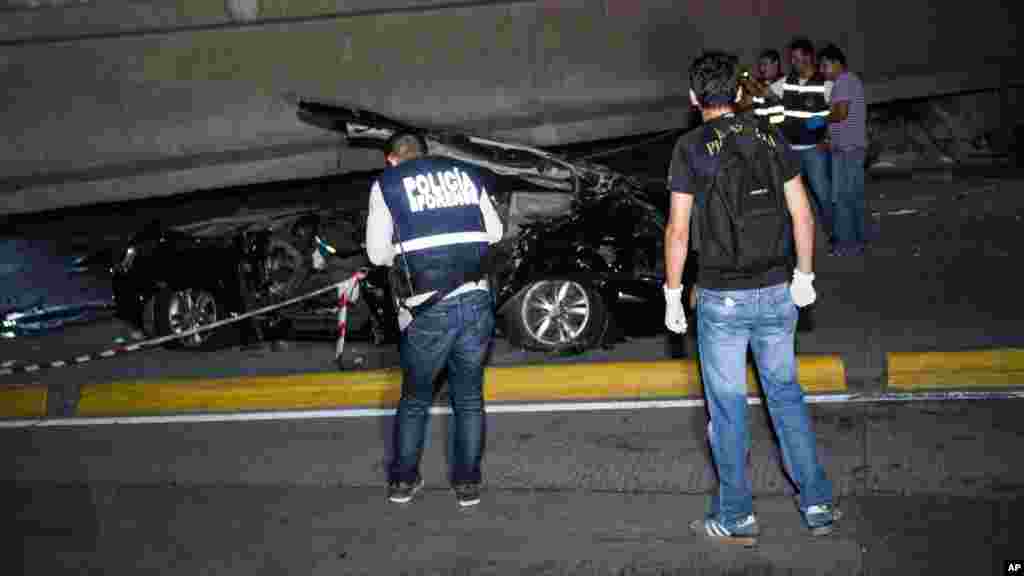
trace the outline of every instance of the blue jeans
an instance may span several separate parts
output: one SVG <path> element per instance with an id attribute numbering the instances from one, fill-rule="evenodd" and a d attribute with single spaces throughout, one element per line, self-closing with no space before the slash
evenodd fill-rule
<path id="1" fill-rule="evenodd" d="M 454 416 L 454 431 L 452 435 L 452 484 L 480 483 L 484 432 L 483 383 L 484 363 L 492 337 L 495 322 L 490 292 L 474 290 L 441 301 L 419 313 L 402 334 L 400 341 L 400 360 L 403 374 L 402 393 L 394 423 L 394 456 L 389 469 L 389 482 L 415 482 L 420 478 L 419 469 L 434 391 L 434 382 L 444 367 L 448 366 L 448 389 Z"/>
<path id="2" fill-rule="evenodd" d="M 779 440 L 785 469 L 799 490 L 801 510 L 813 505 L 832 503 L 832 486 L 817 458 L 816 443 L 802 389 L 797 381 L 794 336 L 798 313 L 786 283 L 758 289 L 723 291 L 698 288 L 698 342 L 702 377 L 710 416 L 708 433 L 720 487 L 711 502 L 710 513 L 727 527 L 732 527 L 753 512 L 751 487 L 747 475 L 746 464 L 750 441 L 747 419 L 746 359 L 748 345 L 751 346 L 774 429 Z"/>
<path id="3" fill-rule="evenodd" d="M 830 176 L 829 153 L 815 148 L 796 150 L 800 157 L 801 165 L 801 171 L 817 206 L 820 223 L 827 238 L 831 241 L 834 236 L 833 206 L 834 200 Z"/>
<path id="4" fill-rule="evenodd" d="M 833 197 L 835 201 L 835 233 L 837 242 L 841 245 L 848 246 L 863 245 L 866 241 L 864 173 L 865 152 L 862 148 L 853 150 L 833 150 L 831 154 Z"/>

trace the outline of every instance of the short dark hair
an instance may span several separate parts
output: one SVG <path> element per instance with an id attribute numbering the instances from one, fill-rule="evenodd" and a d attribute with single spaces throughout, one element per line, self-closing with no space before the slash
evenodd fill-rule
<path id="1" fill-rule="evenodd" d="M 818 53 L 818 61 L 825 60 L 837 63 L 846 68 L 846 57 L 842 50 L 834 44 L 829 44 Z"/>
<path id="2" fill-rule="evenodd" d="M 421 135 L 410 132 L 397 132 L 391 136 L 387 142 L 385 150 L 386 154 L 395 156 L 402 160 L 406 160 L 418 157 L 427 153 L 427 146 L 426 142 Z"/>
<path id="3" fill-rule="evenodd" d="M 802 51 L 812 56 L 815 54 L 813 44 L 808 37 L 801 36 L 795 38 L 789 43 L 788 48 L 791 52 L 798 50 Z"/>
<path id="4" fill-rule="evenodd" d="M 691 66 L 689 73 L 690 86 L 701 106 L 725 106 L 732 105 L 735 101 L 739 86 L 738 69 L 738 57 L 731 53 L 717 52 L 706 52 L 696 59 Z"/>
<path id="5" fill-rule="evenodd" d="M 770 49 L 766 49 L 761 52 L 758 58 L 759 60 L 767 58 L 776 63 L 781 63 L 781 55 L 777 49 L 771 48 Z"/>

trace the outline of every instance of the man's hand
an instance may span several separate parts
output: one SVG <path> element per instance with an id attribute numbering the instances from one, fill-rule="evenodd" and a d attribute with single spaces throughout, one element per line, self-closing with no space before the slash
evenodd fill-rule
<path id="1" fill-rule="evenodd" d="M 792 298 L 797 307 L 802 308 L 816 302 L 816 293 L 812 284 L 815 277 L 813 273 L 803 273 L 798 269 L 794 269 L 793 279 L 789 287 Z"/>
<path id="2" fill-rule="evenodd" d="M 679 334 L 686 333 L 687 325 L 683 304 L 681 299 L 682 293 L 682 288 L 670 289 L 666 284 L 663 288 L 666 302 L 665 323 L 666 327 L 672 332 Z"/>

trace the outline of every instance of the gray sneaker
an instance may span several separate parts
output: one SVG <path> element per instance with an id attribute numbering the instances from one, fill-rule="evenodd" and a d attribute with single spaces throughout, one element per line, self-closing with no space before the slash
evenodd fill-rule
<path id="1" fill-rule="evenodd" d="M 477 505 L 480 501 L 480 488 L 479 484 L 460 484 L 452 486 L 456 495 L 457 501 L 460 507 L 467 507 Z"/>
<path id="2" fill-rule="evenodd" d="M 826 536 L 833 532 L 834 525 L 842 516 L 841 511 L 829 504 L 822 504 L 810 506 L 806 509 L 801 511 L 804 520 L 813 536 Z"/>
<path id="3" fill-rule="evenodd" d="M 709 517 L 692 521 L 689 525 L 690 530 L 695 534 L 710 541 L 726 544 L 739 545 L 746 547 L 753 547 L 757 545 L 760 532 L 755 515 L 750 515 L 732 527 L 727 527 L 717 520 Z"/>
<path id="4" fill-rule="evenodd" d="M 424 481 L 422 477 L 413 483 L 405 482 L 390 482 L 388 488 L 388 500 L 395 503 L 407 503 L 411 501 L 416 493 L 424 486 Z"/>

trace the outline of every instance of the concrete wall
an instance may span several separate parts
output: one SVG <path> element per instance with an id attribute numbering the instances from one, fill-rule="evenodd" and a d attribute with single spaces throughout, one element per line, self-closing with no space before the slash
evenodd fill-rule
<path id="1" fill-rule="evenodd" d="M 782 46 L 798 31 L 843 44 L 855 69 L 862 71 L 876 100 L 997 84 L 1016 52 L 1015 8 L 1003 8 L 995 0 L 979 0 L 966 7 L 924 1 L 852 3 L 768 0 L 563 0 L 459 2 L 432 0 L 252 0 L 155 2 L 144 0 L 94 0 L 76 8 L 0 11 L 0 74 L 5 90 L 0 115 L 5 137 L 0 143 L 0 213 L 24 212 L 101 201 L 167 194 L 252 181 L 305 176 L 379 165 L 379 157 L 341 147 L 337 136 L 299 123 L 289 102 L 294 95 L 356 104 L 417 122 L 448 125 L 544 145 L 628 134 L 687 124 L 685 67 L 702 48 L 732 48 L 752 62 L 761 46 Z"/>

